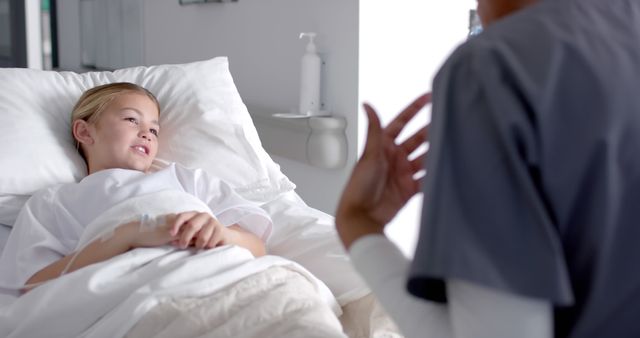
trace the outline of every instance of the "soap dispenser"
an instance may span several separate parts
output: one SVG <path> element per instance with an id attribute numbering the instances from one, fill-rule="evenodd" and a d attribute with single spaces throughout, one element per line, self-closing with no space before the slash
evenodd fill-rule
<path id="1" fill-rule="evenodd" d="M 301 63 L 299 109 L 300 114 L 308 116 L 320 115 L 320 92 L 321 70 L 321 59 L 317 53 L 314 41 L 316 33 L 301 33 L 299 37 L 301 39 L 305 37 L 309 38 L 305 53 L 302 58 Z"/>

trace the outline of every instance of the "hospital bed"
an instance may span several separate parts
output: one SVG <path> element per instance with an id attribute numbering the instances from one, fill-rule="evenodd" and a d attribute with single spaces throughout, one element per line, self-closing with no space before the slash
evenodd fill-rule
<path id="1" fill-rule="evenodd" d="M 215 275 L 208 284 L 197 281 L 192 289 L 173 290 L 170 297 L 162 296 L 168 289 L 153 295 L 153 302 L 132 302 L 142 289 L 149 290 L 150 286 L 136 287 L 117 304 L 113 304 L 94 324 L 82 324 L 80 316 L 70 318 L 64 325 L 54 323 L 47 330 L 63 329 L 76 325 L 83 336 L 124 336 L 131 337 L 187 335 L 202 336 L 204 331 L 214 336 L 286 336 L 323 337 L 340 336 L 343 330 L 349 337 L 400 337 L 398 331 L 352 268 L 336 234 L 331 216 L 306 205 L 295 191 L 295 187 L 263 149 L 250 117 L 233 83 L 226 58 L 221 57 L 189 64 L 140 67 L 108 72 L 82 74 L 46 72 L 34 70 L 0 70 L 0 144 L 9 141 L 21 144 L 20 149 L 5 147 L 1 150 L 8 158 L 17 159 L 0 167 L 0 222 L 8 225 L 0 225 L 0 250 L 7 241 L 18 205 L 31 193 L 48 185 L 75 181 L 82 177 L 83 163 L 75 151 L 69 131 L 68 117 L 63 117 L 84 90 L 99 84 L 120 81 L 136 82 L 155 93 L 162 107 L 161 120 L 163 135 L 160 140 L 159 158 L 202 169 L 225 180 L 243 197 L 259 204 L 271 216 L 274 225 L 272 234 L 266 244 L 269 255 L 283 258 L 292 264 L 279 263 L 249 275 L 225 281 Z M 0 333 L 30 332 L 23 327 L 2 328 L 21 316 L 55 316 L 55 311 L 46 307 L 70 301 L 67 292 L 82 294 L 80 284 L 85 278 L 89 286 L 106 273 L 98 270 L 92 275 L 67 275 L 70 285 L 56 285 L 48 294 L 45 285 L 27 294 L 41 292 L 49 304 L 34 296 L 30 302 L 4 295 L 0 299 L 0 307 L 24 308 L 9 313 L 0 311 Z M 178 136 L 186 127 L 192 135 L 187 140 Z M 14 131 L 22 129 L 32 131 L 31 139 Z M 206 156 L 193 158 L 193 151 L 206 151 Z M 208 293 L 198 286 L 215 284 Z M 307 310 L 286 312 L 297 305 Z M 249 290 L 263 289 L 263 294 L 250 294 Z M 225 158 L 224 165 L 210 158 Z M 93 296 L 96 291 L 88 287 L 87 295 Z M 27 151 L 31 156 L 22 156 Z"/>

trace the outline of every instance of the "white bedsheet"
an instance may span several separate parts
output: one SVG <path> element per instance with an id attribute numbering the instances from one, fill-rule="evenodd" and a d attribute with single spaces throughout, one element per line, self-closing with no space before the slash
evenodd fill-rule
<path id="1" fill-rule="evenodd" d="M 306 205 L 293 190 L 262 206 L 273 219 L 274 231 L 267 244 L 269 254 L 285 257 L 268 257 L 256 260 L 245 258 L 223 268 L 210 271 L 201 267 L 210 265 L 212 261 L 224 261 L 225 256 L 239 256 L 234 252 L 246 250 L 235 247 L 223 247 L 205 254 L 191 257 L 183 252 L 160 253 L 154 249 L 136 250 L 114 260 L 109 264 L 97 264 L 84 270 L 88 270 L 84 275 L 74 274 L 63 277 L 73 288 L 54 283 L 46 287 L 53 290 L 46 297 L 41 294 L 47 292 L 37 289 L 20 300 L 19 310 L 7 311 L 6 303 L 14 303 L 15 298 L 0 298 L 0 313 L 13 328 L 34 318 L 47 319 L 47 314 L 52 315 L 67 311 L 69 317 L 76 318 L 80 312 L 83 316 L 90 316 L 91 309 L 85 309 L 86 304 L 117 307 L 101 324 L 100 331 L 115 327 L 123 332 L 167 294 L 174 292 L 184 295 L 209 293 L 247 277 L 240 277 L 270 266 L 283 265 L 301 272 L 317 285 L 319 291 L 325 299 L 337 298 L 340 305 L 345 305 L 368 294 L 369 290 L 353 269 L 336 234 L 333 217 Z M 146 259 L 154 263 L 141 266 L 133 275 L 144 275 L 148 278 L 157 277 L 149 286 L 142 286 L 143 282 L 130 280 L 130 275 L 135 269 L 130 265 L 137 259 Z M 109 284 L 126 285 L 127 291 L 123 291 L 115 297 L 106 297 L 108 304 L 94 298 L 96 293 L 102 297 L 112 291 Z M 48 323 L 40 327 L 49 335 L 52 329 L 65 323 Z M 57 302 L 71 302 L 61 310 L 51 305 Z M 153 273 L 143 267 L 159 266 L 163 269 Z M 201 279 L 187 282 L 189 275 Z M 126 300 L 124 294 L 130 294 L 135 300 Z M 205 271 L 210 273 L 209 278 L 202 275 Z M 74 319 L 71 324 L 77 325 L 79 320 Z M 333 295 L 324 286 L 328 286 Z M 4 332 L 0 332 L 0 336 L 5 336 Z M 82 287 L 76 288 L 76 283 Z"/>
<path id="2" fill-rule="evenodd" d="M 352 267 L 335 230 L 334 218 L 330 215 L 308 206 L 293 190 L 262 206 L 273 220 L 274 227 L 272 235 L 267 244 L 267 250 L 270 254 L 284 257 L 292 260 L 303 266 L 327 285 L 331 290 L 339 302 L 343 306 L 368 294 L 370 291 Z M 10 228 L 0 225 L 0 251 L 9 234 Z M 0 304 L 2 304 L 2 294 L 0 294 Z"/>
<path id="3" fill-rule="evenodd" d="M 92 265 L 42 285 L 15 300 L 12 304 L 0 310 L 0 337 L 73 337 L 77 336 L 92 337 L 122 337 L 145 314 L 164 299 L 171 298 L 206 296 L 272 266 L 288 266 L 315 282 L 318 292 L 330 297 L 329 291 L 301 266 L 279 257 L 267 256 L 256 259 L 245 249 L 235 246 L 227 246 L 197 253 L 169 248 L 136 249 L 108 261 Z"/>
<path id="4" fill-rule="evenodd" d="M 308 206 L 304 202 L 295 192 L 291 191 L 281 196 L 277 199 L 262 206 L 270 216 L 273 222 L 273 232 L 267 243 L 268 252 L 294 261 L 303 266 L 327 285 L 333 293 L 341 306 L 366 296 L 370 291 L 364 282 L 354 269 L 337 234 L 333 217 L 323 212 Z"/>
<path id="5" fill-rule="evenodd" d="M 34 337 L 47 336 L 70 337 L 74 336 L 97 337 L 122 337 L 142 317 L 157 304 L 168 298 L 200 297 L 212 294 L 247 277 L 263 271 L 274 266 L 286 266 L 305 276 L 312 282 L 321 298 L 339 316 L 341 311 L 330 290 L 319 280 L 301 266 L 282 257 L 268 256 L 255 259 L 248 250 L 235 246 L 226 246 L 210 250 L 179 250 L 170 246 L 136 249 L 103 262 L 91 265 L 43 284 L 19 298 L 5 299 L 6 303 L 0 310 L 0 337 Z M 127 219 L 143 210 L 151 210 L 160 214 L 165 209 L 175 208 L 178 196 L 172 199 L 168 192 L 162 195 L 165 206 L 156 198 L 151 196 L 138 198 L 131 204 L 122 203 L 110 209 L 91 223 L 87 228 L 80 244 L 92 242 L 105 231 L 109 233 L 108 224 L 120 224 L 119 219 Z"/>

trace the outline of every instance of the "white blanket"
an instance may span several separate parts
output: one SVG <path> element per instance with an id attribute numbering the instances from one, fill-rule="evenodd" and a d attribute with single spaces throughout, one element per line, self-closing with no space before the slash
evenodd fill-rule
<path id="1" fill-rule="evenodd" d="M 340 315 L 340 308 L 328 288 L 300 265 L 280 257 L 268 256 L 255 259 L 248 250 L 235 246 L 226 246 L 204 251 L 180 250 L 168 246 L 164 247 L 136 249 L 103 262 L 91 265 L 41 285 L 0 310 L 0 337 L 122 337 L 151 309 L 164 300 L 185 297 L 200 297 L 210 295 L 245 278 L 275 266 L 285 266 L 305 276 L 312 284 L 327 306 L 331 307 L 336 315 Z M 142 196 L 133 203 L 122 203 L 107 211 L 88 226 L 78 246 L 81 247 L 111 230 L 109 224 L 121 224 L 123 220 L 134 218 L 142 212 L 153 215 L 191 210 L 193 205 L 186 195 L 167 192 L 159 196 Z"/>
<path id="2" fill-rule="evenodd" d="M 134 328 L 127 334 L 126 338 L 172 338 L 176 337 L 189 338 L 214 337 L 219 338 L 254 337 L 265 338 L 269 337 L 346 338 L 340 323 L 332 311 L 323 301 L 307 278 L 291 268 L 279 266 L 271 268 L 248 277 L 233 285 L 207 297 L 168 299 L 157 306 L 138 322 Z"/>

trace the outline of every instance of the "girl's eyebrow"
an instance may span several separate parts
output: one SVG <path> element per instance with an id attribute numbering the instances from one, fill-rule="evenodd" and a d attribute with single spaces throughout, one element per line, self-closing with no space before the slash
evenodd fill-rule
<path id="1" fill-rule="evenodd" d="M 120 109 L 122 111 L 127 110 L 131 110 L 135 112 L 135 113 L 141 117 L 145 116 L 137 109 L 132 107 L 124 107 Z M 155 119 L 150 122 L 156 125 L 159 126 L 159 122 Z"/>

